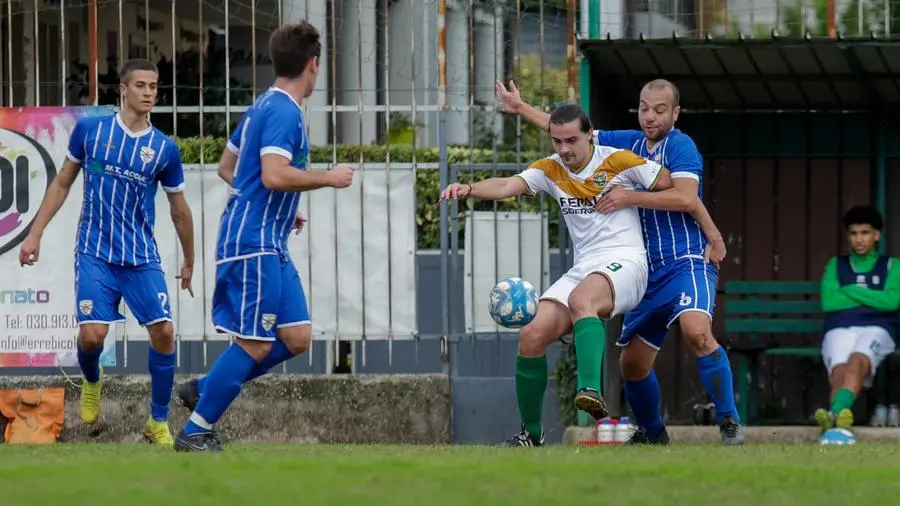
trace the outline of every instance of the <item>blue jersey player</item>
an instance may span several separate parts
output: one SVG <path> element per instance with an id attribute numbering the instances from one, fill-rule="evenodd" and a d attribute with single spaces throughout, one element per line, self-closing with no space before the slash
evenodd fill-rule
<path id="1" fill-rule="evenodd" d="M 287 239 L 296 221 L 300 192 L 326 187 L 345 188 L 352 183 L 352 168 L 342 166 L 326 172 L 308 171 L 309 145 L 299 104 L 313 92 L 318 71 L 321 46 L 318 30 L 305 21 L 296 24 L 280 26 L 270 37 L 269 48 L 276 78 L 273 87 L 259 97 L 245 114 L 222 159 L 221 171 L 232 177 L 232 192 L 220 221 L 216 258 L 216 278 L 212 315 L 214 325 L 219 332 L 232 335 L 235 341 L 216 361 L 204 380 L 178 389 L 190 394 L 196 404 L 187 423 L 175 439 L 175 450 L 188 452 L 221 451 L 221 442 L 213 427 L 240 392 L 244 383 L 265 373 L 273 367 L 307 350 L 311 343 L 311 327 L 307 303 L 297 271 L 288 255 Z"/>
<path id="2" fill-rule="evenodd" d="M 80 217 L 75 248 L 75 275 L 76 313 L 79 324 L 77 358 L 84 377 L 80 400 L 81 419 L 91 425 L 99 418 L 102 375 L 99 360 L 110 324 L 126 321 L 117 308 L 123 298 L 139 323 L 147 328 L 151 342 L 148 364 L 151 381 L 150 414 L 143 433 L 152 443 L 172 447 L 173 439 L 167 424 L 168 408 L 172 393 L 176 363 L 171 307 L 157 243 L 154 238 L 155 198 L 158 186 L 162 186 L 168 197 L 171 216 L 184 253 L 184 262 L 180 271 L 181 287 L 190 291 L 194 254 L 192 214 L 183 194 L 184 176 L 179 150 L 175 142 L 150 124 L 147 116 L 156 101 L 158 72 L 154 64 L 145 60 L 129 60 L 120 71 L 121 110 L 115 115 L 81 118 L 74 127 L 63 167 L 50 185 L 30 231 L 20 251 L 20 263 L 31 266 L 38 261 L 41 237 L 47 225 L 59 210 L 79 173 L 84 169 L 84 200 Z"/>
<path id="3" fill-rule="evenodd" d="M 725 245 L 719 233 L 704 234 L 689 212 L 701 198 L 703 160 L 691 138 L 673 127 L 680 111 L 678 88 L 670 82 L 660 79 L 646 83 L 641 92 L 638 117 L 642 130 L 597 131 L 597 139 L 600 144 L 630 150 L 669 169 L 677 192 L 632 192 L 619 188 L 609 192 L 596 207 L 599 212 L 610 212 L 627 206 L 639 206 L 650 268 L 647 291 L 640 305 L 626 315 L 622 334 L 617 343 L 621 347 L 620 366 L 625 382 L 625 393 L 639 426 L 629 444 L 667 444 L 669 439 L 659 410 L 660 390 L 653 365 L 670 326 L 677 321 L 687 344 L 696 355 L 702 381 L 714 402 L 723 443 L 729 445 L 742 444 L 744 439 L 734 399 L 733 382 L 728 356 L 713 337 L 711 327 L 718 276 L 717 264 L 725 257 Z M 516 113 L 542 129 L 547 127 L 549 115 L 523 102 L 513 83 L 509 89 L 497 82 L 497 98 L 506 111 Z"/>

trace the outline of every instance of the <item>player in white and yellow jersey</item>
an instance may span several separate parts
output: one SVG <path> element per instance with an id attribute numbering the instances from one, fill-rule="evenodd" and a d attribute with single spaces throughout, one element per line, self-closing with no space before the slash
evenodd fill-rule
<path id="1" fill-rule="evenodd" d="M 624 313 L 637 306 L 646 291 L 648 272 L 647 257 L 637 207 L 626 208 L 607 214 L 595 213 L 595 205 L 613 185 L 635 190 L 663 191 L 673 188 L 669 171 L 657 164 L 626 150 L 595 146 L 591 122 L 580 107 L 566 104 L 559 107 L 551 114 L 549 131 L 556 154 L 533 163 L 514 177 L 488 179 L 471 184 L 453 183 L 442 191 L 441 200 L 471 197 L 493 200 L 545 192 L 558 202 L 574 245 L 574 266 L 541 295 L 536 318 L 520 331 L 516 378 L 517 398 L 522 419 L 522 430 L 507 443 L 516 446 L 541 446 L 544 438 L 541 423 L 542 402 L 548 378 L 545 350 L 553 342 L 573 330 L 578 361 L 578 388 L 575 404 L 598 419 L 609 414 L 600 392 L 602 353 L 605 346 L 605 328 L 602 320 Z M 712 224 L 707 212 L 705 222 Z"/>

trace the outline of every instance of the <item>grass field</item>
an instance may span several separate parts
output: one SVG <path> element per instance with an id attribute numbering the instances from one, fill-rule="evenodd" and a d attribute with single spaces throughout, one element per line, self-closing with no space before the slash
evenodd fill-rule
<path id="1" fill-rule="evenodd" d="M 165 505 L 353 505 L 358 506 L 519 505 L 710 505 L 729 506 L 754 505 L 891 505 L 900 500 L 900 447 L 888 445 L 860 445 L 844 447 L 750 445 L 740 448 L 674 445 L 668 448 L 580 448 L 556 446 L 538 449 L 513 449 L 473 446 L 435 447 L 297 445 L 293 446 L 233 445 L 223 455 L 179 454 L 144 445 L 59 445 L 44 447 L 0 446 L 0 503 L 8 505 L 52 506 L 73 504 L 94 506 Z"/>

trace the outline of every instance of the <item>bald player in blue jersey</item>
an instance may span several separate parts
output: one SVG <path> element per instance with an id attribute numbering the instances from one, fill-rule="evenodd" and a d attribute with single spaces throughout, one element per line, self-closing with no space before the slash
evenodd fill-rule
<path id="1" fill-rule="evenodd" d="M 167 424 L 168 408 L 172 393 L 176 363 L 171 307 L 157 242 L 154 237 L 155 201 L 158 186 L 162 186 L 168 197 L 171 217 L 184 253 L 180 276 L 182 289 L 190 291 L 194 256 L 194 242 L 192 213 L 184 197 L 184 175 L 179 149 L 173 140 L 151 125 L 147 116 L 156 102 L 159 71 L 152 62 L 138 59 L 126 62 L 120 72 L 121 109 L 114 115 L 81 118 L 74 127 L 63 167 L 48 188 L 31 229 L 20 250 L 20 263 L 31 266 L 38 261 L 41 237 L 47 225 L 58 212 L 80 172 L 84 172 L 84 199 L 79 221 L 75 251 L 75 275 L 76 313 L 79 324 L 77 358 L 84 377 L 80 398 L 80 416 L 86 424 L 94 424 L 100 416 L 102 376 L 99 360 L 110 324 L 126 321 L 117 308 L 123 298 L 139 323 L 147 328 L 150 338 L 148 367 L 151 378 L 150 414 L 144 428 L 144 434 L 152 443 L 172 447 L 173 438 Z"/>
<path id="2" fill-rule="evenodd" d="M 648 255 L 650 273 L 646 294 L 638 307 L 626 314 L 622 333 L 616 344 L 621 347 L 620 366 L 625 382 L 625 393 L 639 427 L 627 444 L 667 444 L 669 440 L 660 411 L 660 387 L 652 366 L 672 324 L 678 322 L 687 345 L 696 356 L 701 379 L 714 402 L 723 445 L 740 445 L 745 441 L 734 399 L 733 380 L 728 356 L 713 336 L 711 327 L 718 279 L 718 263 L 725 257 L 725 245 L 720 234 L 705 235 L 690 213 L 702 196 L 703 159 L 690 137 L 674 127 L 680 110 L 678 89 L 673 83 L 660 79 L 647 83 L 641 91 L 638 117 L 642 130 L 596 131 L 598 144 L 632 151 L 669 169 L 676 192 L 629 191 L 619 188 L 610 190 L 597 205 L 597 212 L 608 213 L 629 206 L 639 207 Z M 508 90 L 502 82 L 497 82 L 497 97 L 504 110 L 519 115 L 539 128 L 547 129 L 549 114 L 523 102 L 513 82 Z M 596 392 L 586 392 L 586 406 L 595 403 Z"/>
<path id="3" fill-rule="evenodd" d="M 353 172 L 350 167 L 340 166 L 328 171 L 308 171 L 309 144 L 300 104 L 313 92 L 318 71 L 321 46 L 319 33 L 310 23 L 303 22 L 279 27 L 270 37 L 269 48 L 276 79 L 272 87 L 258 98 L 243 116 L 223 158 L 223 167 L 233 160 L 231 195 L 220 220 L 216 256 L 216 279 L 212 315 L 216 330 L 234 336 L 234 343 L 217 359 L 200 387 L 188 387 L 200 392 L 188 422 L 175 438 L 175 450 L 189 452 L 217 452 L 223 449 L 214 426 L 241 391 L 243 384 L 309 348 L 312 337 L 308 306 L 298 273 L 288 254 L 287 239 L 295 223 L 301 192 L 327 187 L 345 188 L 351 185 Z"/>

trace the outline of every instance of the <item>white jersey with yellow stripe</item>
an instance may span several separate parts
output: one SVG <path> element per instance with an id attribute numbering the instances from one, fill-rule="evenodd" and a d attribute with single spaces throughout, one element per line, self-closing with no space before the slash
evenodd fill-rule
<path id="1" fill-rule="evenodd" d="M 557 154 L 536 161 L 518 175 L 525 181 L 532 195 L 543 192 L 553 197 L 559 205 L 574 246 L 574 260 L 576 264 L 587 257 L 621 251 L 625 253 L 647 255 L 638 211 L 634 206 L 606 214 L 596 213 L 594 207 L 598 199 L 613 186 L 621 186 L 630 191 L 652 190 L 663 169 L 661 165 L 637 155 L 630 151 L 603 146 L 594 146 L 592 159 L 582 169 L 574 173 L 568 169 Z"/>

